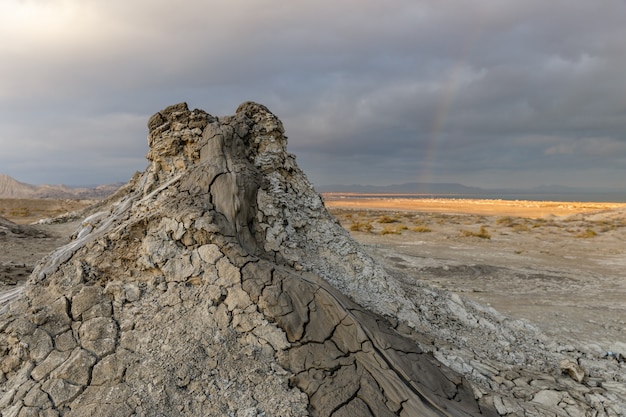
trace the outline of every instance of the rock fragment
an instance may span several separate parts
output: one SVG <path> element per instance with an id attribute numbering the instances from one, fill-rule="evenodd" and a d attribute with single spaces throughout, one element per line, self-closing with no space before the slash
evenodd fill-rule
<path id="1" fill-rule="evenodd" d="M 559 363 L 559 367 L 562 371 L 568 375 L 575 381 L 579 383 L 582 383 L 585 377 L 585 372 L 579 364 L 574 361 L 570 359 L 564 359 Z"/>

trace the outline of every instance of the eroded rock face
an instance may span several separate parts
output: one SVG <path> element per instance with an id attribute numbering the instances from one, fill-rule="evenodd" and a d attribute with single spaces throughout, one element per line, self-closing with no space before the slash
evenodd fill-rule
<path id="1" fill-rule="evenodd" d="M 150 166 L 129 184 L 127 193 L 105 211 L 87 217 L 71 243 L 48 257 L 37 267 L 20 297 L 13 301 L 0 318 L 0 406 L 3 416 L 165 415 L 392 416 L 562 415 L 592 410 L 586 392 L 566 396 L 563 382 L 518 370 L 516 378 L 529 382 L 516 391 L 505 383 L 512 366 L 507 357 L 487 359 L 491 352 L 464 347 L 471 332 L 496 340 L 500 331 L 515 332 L 499 315 L 478 314 L 479 307 L 466 305 L 462 299 L 423 287 L 419 296 L 437 298 L 428 305 L 417 306 L 404 286 L 371 260 L 326 211 L 320 198 L 286 150 L 286 139 L 281 121 L 259 103 L 243 103 L 234 116 L 218 118 L 180 103 L 156 114 L 149 120 Z M 604 410 L 612 399 L 599 388 L 593 397 Z M 436 328 L 443 313 L 459 324 L 454 328 Z M 443 339 L 448 349 L 432 349 Z M 535 361 L 550 360 L 538 353 Z"/>

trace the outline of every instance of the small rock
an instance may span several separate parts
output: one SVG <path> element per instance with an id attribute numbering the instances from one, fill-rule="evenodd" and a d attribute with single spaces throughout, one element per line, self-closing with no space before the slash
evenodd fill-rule
<path id="1" fill-rule="evenodd" d="M 585 372 L 577 363 L 572 360 L 568 359 L 564 359 L 558 364 L 563 373 L 567 373 L 572 379 L 581 384 L 585 377 Z"/>
<path id="2" fill-rule="evenodd" d="M 132 302 L 136 301 L 140 298 L 141 294 L 141 290 L 140 289 L 137 285 L 129 283 L 124 286 L 126 300 L 130 302 Z"/>
<path id="3" fill-rule="evenodd" d="M 556 407 L 563 398 L 563 393 L 558 391 L 550 390 L 543 390 L 536 393 L 533 397 L 532 402 L 540 404 L 546 407 Z"/>

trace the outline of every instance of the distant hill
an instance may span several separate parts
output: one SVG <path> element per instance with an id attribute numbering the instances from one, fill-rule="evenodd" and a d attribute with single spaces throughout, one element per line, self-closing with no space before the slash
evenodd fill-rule
<path id="1" fill-rule="evenodd" d="M 328 193 L 334 192 L 343 193 L 362 193 L 385 194 L 463 194 L 484 193 L 485 189 L 467 186 L 455 183 L 404 183 L 402 184 L 395 184 L 382 186 L 364 185 L 329 185 L 316 187 L 317 192 Z"/>
<path id="2" fill-rule="evenodd" d="M 34 185 L 21 182 L 7 175 L 0 174 L 0 198 L 48 198 L 87 199 L 100 199 L 105 198 L 114 193 L 124 183 L 119 183 L 104 185 L 93 187 L 70 187 L 63 185 Z"/>
<path id="3" fill-rule="evenodd" d="M 556 185 L 546 185 L 530 188 L 505 188 L 493 189 L 467 186 L 456 183 L 404 183 L 383 186 L 363 185 L 324 185 L 315 187 L 318 192 L 323 193 L 387 194 L 432 196 L 446 197 L 521 200 L 581 201 L 626 202 L 626 189 L 620 189 L 596 187 L 572 187 Z"/>
<path id="4" fill-rule="evenodd" d="M 0 197 L 5 198 L 27 198 L 35 196 L 36 192 L 36 188 L 35 186 L 20 182 L 9 176 L 0 173 Z"/>

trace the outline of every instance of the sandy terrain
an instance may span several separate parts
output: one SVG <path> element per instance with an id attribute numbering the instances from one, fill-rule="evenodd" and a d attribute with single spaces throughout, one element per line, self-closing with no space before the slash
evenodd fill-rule
<path id="1" fill-rule="evenodd" d="M 96 200 L 49 199 L 22 199 L 4 198 L 0 200 L 0 216 L 5 218 L 17 224 L 30 224 L 44 218 L 53 218 L 69 212 L 78 211 L 96 202 Z"/>
<path id="2" fill-rule="evenodd" d="M 626 266 L 626 204 L 604 203 L 571 203 L 488 200 L 406 199 L 344 199 L 327 200 L 327 205 L 337 218 L 370 253 L 390 267 L 412 277 L 492 306 L 502 312 L 533 322 L 550 335 L 564 342 L 568 338 L 583 344 L 596 344 L 604 350 L 626 350 L 626 280 L 623 272 Z"/>
<path id="3" fill-rule="evenodd" d="M 619 208 L 626 208 L 626 203 L 584 202 L 527 201 L 523 200 L 494 200 L 472 199 L 436 198 L 396 198 L 392 195 L 374 196 L 367 197 L 350 194 L 329 193 L 324 195 L 326 206 L 330 208 L 335 208 L 395 210 L 436 213 L 459 214 L 469 214 L 499 216 L 516 216 L 530 218 L 537 218 L 549 216 L 564 216 L 573 214 L 603 211 Z"/>
<path id="4" fill-rule="evenodd" d="M 49 224 L 30 224 L 41 219 L 54 217 L 78 210 L 90 205 L 93 201 L 83 200 L 14 199 L 0 199 L 0 291 L 13 288 L 27 279 L 35 265 L 39 260 L 56 248 L 67 243 L 71 234 L 79 224 L 78 220 Z"/>

